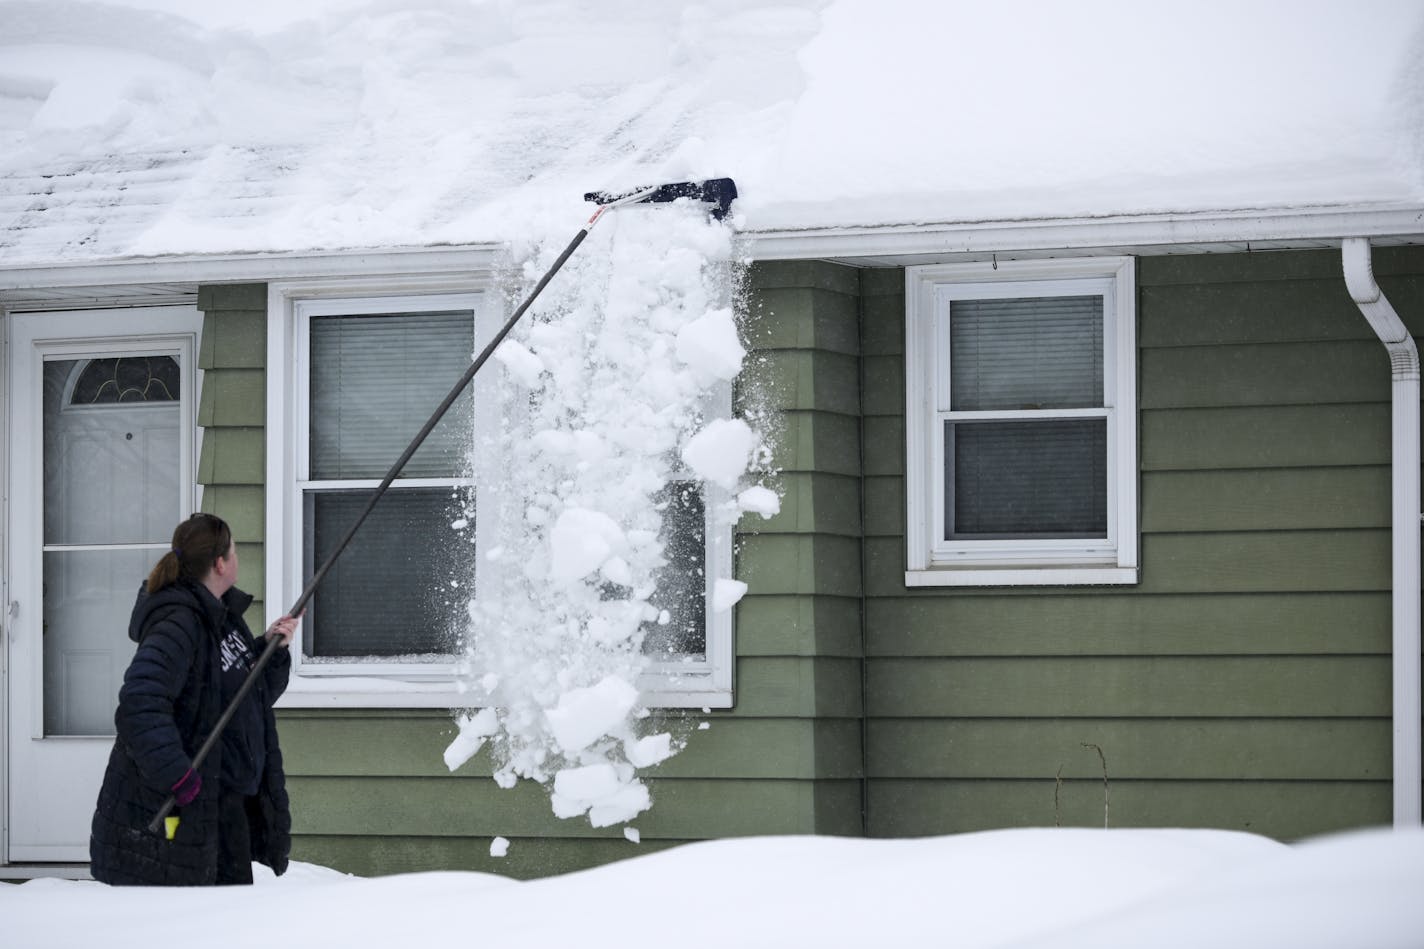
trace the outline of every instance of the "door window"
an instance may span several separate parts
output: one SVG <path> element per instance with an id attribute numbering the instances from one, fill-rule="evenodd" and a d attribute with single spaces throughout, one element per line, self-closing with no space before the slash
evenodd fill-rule
<path id="1" fill-rule="evenodd" d="M 133 645 L 122 630 L 141 579 L 166 545 L 182 503 L 178 460 L 181 450 L 178 360 L 163 354 L 91 359 L 45 359 L 43 366 L 43 729 L 46 736 L 112 735 L 115 698 Z"/>

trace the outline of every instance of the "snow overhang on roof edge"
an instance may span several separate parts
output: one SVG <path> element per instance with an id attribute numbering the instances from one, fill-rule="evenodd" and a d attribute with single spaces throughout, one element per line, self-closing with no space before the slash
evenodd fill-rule
<path id="1" fill-rule="evenodd" d="M 1424 243 L 1424 205 L 1292 208 L 1068 219 L 1042 219 L 741 232 L 739 252 L 753 260 L 828 259 L 864 266 L 897 266 L 936 261 L 1113 253 L 1156 254 L 1337 247 L 1345 237 L 1369 237 L 1378 245 Z M 352 249 L 312 252 L 161 256 L 0 267 L 0 305 L 14 309 L 73 289 L 75 296 L 95 297 L 106 288 L 418 274 L 468 274 L 494 271 L 507 257 L 508 249 L 499 243 L 457 246 Z"/>

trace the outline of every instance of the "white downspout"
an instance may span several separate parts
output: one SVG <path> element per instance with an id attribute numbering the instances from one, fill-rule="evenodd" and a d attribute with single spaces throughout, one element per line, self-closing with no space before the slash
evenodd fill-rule
<path id="1" fill-rule="evenodd" d="M 1421 546 L 1420 359 L 1413 338 L 1373 278 L 1370 241 L 1366 238 L 1347 238 L 1342 245 L 1344 277 L 1352 297 L 1390 356 L 1392 387 L 1393 687 L 1393 809 L 1395 826 L 1418 826 L 1421 821 Z"/>

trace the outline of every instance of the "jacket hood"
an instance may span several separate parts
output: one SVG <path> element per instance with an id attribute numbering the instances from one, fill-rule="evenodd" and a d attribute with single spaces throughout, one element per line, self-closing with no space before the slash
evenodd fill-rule
<path id="1" fill-rule="evenodd" d="M 128 633 L 131 640 L 138 643 L 149 620 L 156 612 L 170 608 L 185 608 L 197 614 L 212 630 L 222 630 L 224 613 L 230 611 L 240 617 L 254 600 L 252 596 L 233 586 L 220 600 L 201 584 L 190 580 L 180 580 L 152 594 L 147 593 L 146 582 L 140 586 L 131 616 Z"/>

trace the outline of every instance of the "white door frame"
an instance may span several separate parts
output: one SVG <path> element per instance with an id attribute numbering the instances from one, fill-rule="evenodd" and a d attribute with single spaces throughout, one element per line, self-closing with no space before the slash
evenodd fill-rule
<path id="1" fill-rule="evenodd" d="M 0 651 L 0 707 L 4 744 L 0 759 L 0 866 L 11 860 L 17 828 L 12 825 L 17 789 L 11 782 L 17 750 L 16 728 L 27 723 L 11 720 L 17 702 L 26 701 L 31 729 L 41 718 L 43 654 L 28 622 L 41 618 L 44 604 L 36 586 L 38 575 L 34 542 L 38 541 L 41 511 L 34 492 L 43 490 L 41 413 L 35 371 L 44 356 L 91 355 L 100 350 L 113 353 L 166 351 L 179 353 L 183 373 L 180 406 L 180 518 L 194 510 L 197 443 L 196 415 L 200 373 L 196 361 L 203 314 L 191 305 L 62 311 L 4 315 L 3 383 L 0 401 L 5 425 L 0 453 L 4 481 L 3 544 L 0 553 L 0 601 L 3 605 L 4 644 Z M 25 862 L 60 863 L 87 862 L 87 831 L 82 854 L 76 847 L 27 847 L 16 858 Z M 92 772 L 96 756 L 106 759 L 112 738 L 62 738 L 84 758 L 86 768 Z M 121 636 L 128 618 L 116 615 L 113 627 Z M 97 784 L 77 796 L 97 797 Z M 30 395 L 17 391 L 23 385 Z"/>

